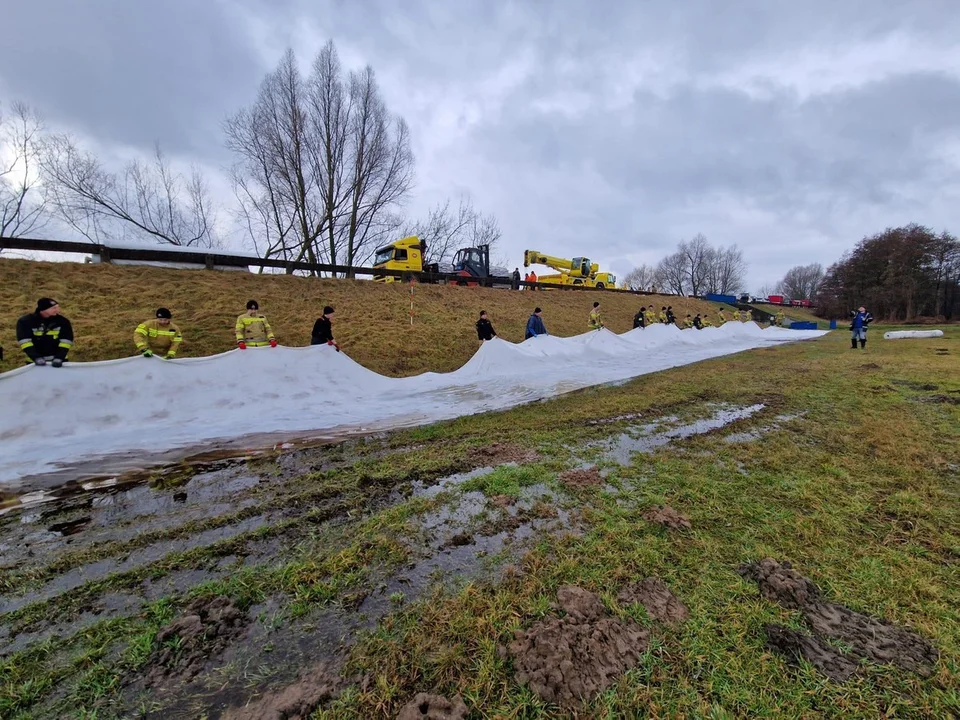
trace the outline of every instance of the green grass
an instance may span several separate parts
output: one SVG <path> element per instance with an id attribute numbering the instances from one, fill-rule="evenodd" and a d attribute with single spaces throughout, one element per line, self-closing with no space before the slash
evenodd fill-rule
<path id="1" fill-rule="evenodd" d="M 461 693 L 475 717 L 565 717 L 515 681 L 511 664 L 498 650 L 519 630 L 548 613 L 558 585 L 573 582 L 599 593 L 610 610 L 650 625 L 652 645 L 639 664 L 583 710 L 586 717 L 950 717 L 960 710 L 960 406 L 945 400 L 960 392 L 960 330 L 933 341 L 883 341 L 877 327 L 866 352 L 849 350 L 846 332 L 809 343 L 753 351 L 639 378 L 624 386 L 578 392 L 553 401 L 404 431 L 360 448 L 338 468 L 287 480 L 282 493 L 264 501 L 290 508 L 283 530 L 300 529 L 296 546 L 265 565 L 249 567 L 156 604 L 143 616 L 106 621 L 75 636 L 54 639 L 0 661 L 0 716 L 106 716 L 120 685 L 148 661 L 156 632 L 194 595 L 226 594 L 245 608 L 270 596 L 283 598 L 275 623 L 283 624 L 327 605 L 339 603 L 410 560 L 419 518 L 469 491 L 517 497 L 525 486 L 552 482 L 556 473 L 589 455 L 603 465 L 602 451 L 584 452 L 585 445 L 665 415 L 687 418 L 711 414 L 705 403 L 766 404 L 766 410 L 732 427 L 641 454 L 607 478 L 619 491 L 568 492 L 562 504 L 577 511 L 583 534 L 539 539 L 498 582 L 472 582 L 453 590 L 437 587 L 424 597 L 394 596 L 394 612 L 352 649 L 346 672 L 373 682 L 351 685 L 333 705 L 315 714 L 323 718 L 389 718 L 417 692 Z M 763 647 L 765 623 L 802 627 L 798 614 L 766 601 L 735 572 L 740 563 L 765 557 L 787 560 L 820 585 L 831 600 L 911 628 L 931 640 L 942 654 L 933 676 L 927 679 L 893 668 L 870 665 L 844 685 L 831 684 L 809 666 L 794 668 Z M 362 498 L 469 469 L 470 447 L 504 441 L 537 450 L 541 460 L 531 465 L 500 467 L 435 497 L 413 497 L 365 515 Z M 661 577 L 690 608 L 691 620 L 671 630 L 650 623 L 641 609 L 619 607 L 615 597 L 623 584 L 652 575 Z M 306 520 L 318 501 L 303 499 L 328 488 L 351 517 L 330 528 Z M 666 502 L 691 519 L 691 530 L 672 532 L 642 520 L 645 510 Z M 41 623 L 71 609 L 74 601 L 58 600 L 26 608 L 0 622 Z M 136 578 L 112 579 L 73 592 L 80 606 Z M 157 575 L 206 561 L 204 554 L 171 556 L 151 567 Z M 48 577 L 94 555 L 56 556 L 30 578 Z M 728 444 L 723 435 L 748 429 L 765 430 L 760 441 Z M 587 426 L 586 420 L 639 414 L 639 418 Z M 271 461 L 258 461 L 257 472 L 273 473 Z"/>

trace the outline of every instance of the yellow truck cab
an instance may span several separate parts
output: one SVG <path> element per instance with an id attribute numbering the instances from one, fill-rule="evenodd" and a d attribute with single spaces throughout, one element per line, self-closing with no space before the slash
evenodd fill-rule
<path id="1" fill-rule="evenodd" d="M 399 271 L 422 272 L 424 268 L 423 263 L 423 256 L 426 251 L 426 247 L 417 236 L 408 236 L 380 248 L 376 252 L 373 265 L 374 269 L 381 269 Z M 409 280 L 409 277 L 399 277 L 391 275 L 379 275 L 375 274 L 373 278 L 375 282 L 391 283 Z M 434 264 L 427 267 L 427 271 L 437 272 L 439 268 Z"/>

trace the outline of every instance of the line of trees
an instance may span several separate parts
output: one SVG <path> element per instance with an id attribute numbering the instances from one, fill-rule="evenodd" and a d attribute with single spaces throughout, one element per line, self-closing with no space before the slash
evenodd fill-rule
<path id="1" fill-rule="evenodd" d="M 365 265 L 380 244 L 405 234 L 420 234 L 428 241 L 430 262 L 448 262 L 457 248 L 478 243 L 496 244 L 501 235 L 496 217 L 478 212 L 468 197 L 452 208 L 449 200 L 434 206 L 422 219 L 407 217 L 402 210 L 413 189 L 415 162 L 407 122 L 388 111 L 372 67 L 345 72 L 333 41 L 321 48 L 305 74 L 290 49 L 262 82 L 254 102 L 224 121 L 225 143 L 237 159 L 229 170 L 237 205 L 228 214 L 235 227 L 260 256 L 352 266 Z M 17 102 L 6 115 L 0 112 L 0 236 L 21 237 L 38 233 L 53 219 L 93 242 L 130 239 L 181 246 L 221 247 L 225 229 L 201 168 L 179 172 L 157 145 L 151 160 L 134 160 L 115 172 L 70 135 L 46 133 L 41 118 L 27 106 Z"/>
<path id="2" fill-rule="evenodd" d="M 736 294 L 743 291 L 747 266 L 742 253 L 735 244 L 729 247 L 713 247 L 703 234 L 698 234 L 688 241 L 680 241 L 675 252 L 662 259 L 656 266 L 642 265 L 629 272 L 624 279 L 626 286 L 633 290 L 658 290 L 679 295 L 701 295 L 709 293 Z"/>
<path id="3" fill-rule="evenodd" d="M 937 234 L 929 228 L 915 224 L 890 229 L 863 239 L 827 270 L 817 293 L 817 313 L 823 317 L 845 317 L 851 309 L 863 304 L 869 308 L 875 317 L 893 321 L 929 317 L 951 320 L 960 310 L 960 245 L 956 237 L 945 231 Z"/>

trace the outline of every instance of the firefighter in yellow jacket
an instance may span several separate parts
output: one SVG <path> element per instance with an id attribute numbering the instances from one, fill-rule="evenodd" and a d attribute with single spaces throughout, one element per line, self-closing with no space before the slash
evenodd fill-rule
<path id="1" fill-rule="evenodd" d="M 593 330 L 599 330 L 603 328 L 604 324 L 602 320 L 599 301 L 595 301 L 593 304 L 593 310 L 589 313 L 588 329 Z"/>
<path id="2" fill-rule="evenodd" d="M 171 321 L 172 313 L 168 308 L 159 308 L 156 312 L 155 318 L 139 324 L 134 333 L 134 340 L 137 350 L 145 357 L 159 356 L 166 359 L 174 359 L 182 339 L 181 330 Z"/>
<path id="3" fill-rule="evenodd" d="M 721 325 L 725 324 L 726 320 L 726 315 L 725 317 L 724 309 L 721 307 L 718 311 L 718 316 L 720 325 Z"/>
<path id="4" fill-rule="evenodd" d="M 277 343 L 272 330 L 267 320 L 259 311 L 259 306 L 257 300 L 251 300 L 246 304 L 247 312 L 237 318 L 235 329 L 237 342 L 239 349 L 244 350 L 249 346 L 254 347 L 260 347 L 268 345 L 276 347 Z"/>

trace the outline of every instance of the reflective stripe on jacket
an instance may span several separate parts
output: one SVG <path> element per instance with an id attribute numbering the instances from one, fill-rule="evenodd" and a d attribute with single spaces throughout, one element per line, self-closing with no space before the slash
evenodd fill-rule
<path id="1" fill-rule="evenodd" d="M 266 318 L 262 315 L 251 316 L 244 314 L 237 318 L 235 328 L 237 342 L 244 341 L 247 345 L 260 346 L 268 344 L 270 339 L 274 338 L 273 332 Z"/>
<path id="2" fill-rule="evenodd" d="M 172 322 L 165 326 L 161 325 L 159 319 L 152 319 L 139 324 L 134 333 L 134 341 L 138 351 L 149 349 L 156 354 L 174 357 L 182 340 L 181 330 Z"/>
<path id="3" fill-rule="evenodd" d="M 601 317 L 601 314 L 599 310 L 595 310 L 590 312 L 588 324 L 588 328 L 593 329 L 598 329 L 604 326 L 603 325 Z"/>

